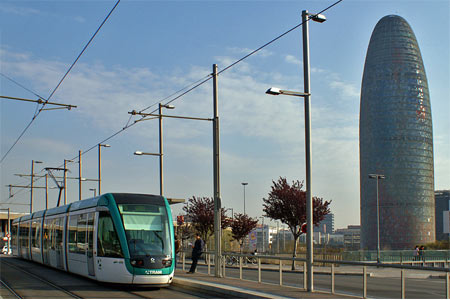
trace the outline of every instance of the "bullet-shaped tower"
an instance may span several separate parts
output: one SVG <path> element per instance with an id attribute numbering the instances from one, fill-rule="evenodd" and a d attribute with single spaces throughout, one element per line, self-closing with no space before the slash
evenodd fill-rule
<path id="1" fill-rule="evenodd" d="M 361 249 L 377 249 L 377 180 L 369 178 L 368 174 L 382 174 L 387 178 L 379 180 L 379 232 L 381 249 L 412 249 L 416 245 L 422 245 L 435 240 L 434 175 L 432 122 L 429 91 L 425 70 L 416 37 L 406 20 L 396 15 L 389 15 L 382 18 L 376 25 L 371 37 L 365 62 L 361 92 L 360 115 L 360 190 L 361 212 Z"/>

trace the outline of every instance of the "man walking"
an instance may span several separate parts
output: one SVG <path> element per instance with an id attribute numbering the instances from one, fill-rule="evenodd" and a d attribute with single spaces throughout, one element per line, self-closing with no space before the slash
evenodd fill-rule
<path id="1" fill-rule="evenodd" d="M 203 251 L 203 241 L 198 233 L 196 233 L 195 238 L 196 239 L 194 245 L 192 245 L 192 263 L 189 272 L 186 272 L 190 274 L 196 273 L 195 272 L 197 266 L 198 260 L 200 257 Z"/>

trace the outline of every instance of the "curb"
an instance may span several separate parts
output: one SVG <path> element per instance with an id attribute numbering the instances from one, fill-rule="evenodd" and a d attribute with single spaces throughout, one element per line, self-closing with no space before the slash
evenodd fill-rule
<path id="1" fill-rule="evenodd" d="M 236 287 L 213 283 L 201 281 L 199 280 L 174 277 L 173 282 L 176 286 L 187 288 L 193 288 L 198 290 L 202 290 L 216 294 L 221 294 L 235 298 L 258 299 L 262 298 L 265 299 L 290 299 L 279 295 L 275 295 L 256 291 L 248 290 Z"/>

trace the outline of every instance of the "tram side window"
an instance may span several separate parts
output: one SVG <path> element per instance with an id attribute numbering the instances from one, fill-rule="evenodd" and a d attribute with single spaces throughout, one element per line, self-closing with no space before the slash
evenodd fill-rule
<path id="1" fill-rule="evenodd" d="M 77 242 L 77 247 L 76 252 L 81 254 L 85 254 L 86 246 L 86 234 L 87 218 L 87 214 L 80 214 L 79 216 L 78 214 L 77 231 L 77 238 L 76 236 Z"/>
<path id="2" fill-rule="evenodd" d="M 55 231 L 55 238 L 54 236 L 55 242 L 55 246 L 57 251 L 62 249 L 63 245 L 63 229 L 64 219 L 62 216 L 61 218 L 55 219 L 54 225 Z"/>
<path id="3" fill-rule="evenodd" d="M 120 244 L 112 219 L 109 212 L 100 212 L 99 220 L 98 225 L 98 235 L 97 246 L 98 256 L 105 257 L 117 257 L 122 258 L 123 256 L 122 250 Z"/>
<path id="4" fill-rule="evenodd" d="M 20 246 L 24 249 L 28 248 L 29 244 L 29 223 L 22 223 L 24 224 L 20 224 Z"/>
<path id="5" fill-rule="evenodd" d="M 11 243 L 12 247 L 16 247 L 17 243 L 17 232 L 18 226 L 19 225 L 16 224 L 12 225 L 11 230 Z"/>
<path id="6" fill-rule="evenodd" d="M 77 252 L 77 222 L 78 216 L 76 215 L 72 215 L 71 217 L 70 215 L 69 224 L 68 238 L 69 244 L 69 252 Z"/>
<path id="7" fill-rule="evenodd" d="M 33 221 L 32 224 L 32 233 L 31 231 L 32 247 L 40 248 L 40 226 L 39 226 L 40 221 Z"/>
<path id="8" fill-rule="evenodd" d="M 50 232 L 50 227 L 52 220 L 45 219 L 44 221 L 43 236 L 43 249 L 48 249 L 50 245 L 49 241 L 51 240 L 51 234 L 50 236 L 51 230 Z"/>

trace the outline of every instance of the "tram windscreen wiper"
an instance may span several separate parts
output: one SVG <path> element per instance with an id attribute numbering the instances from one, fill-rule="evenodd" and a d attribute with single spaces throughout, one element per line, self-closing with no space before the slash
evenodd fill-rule
<path id="1" fill-rule="evenodd" d="M 161 249 L 164 249 L 164 242 L 161 236 L 155 231 L 154 232 L 155 236 L 161 241 L 162 247 Z"/>

